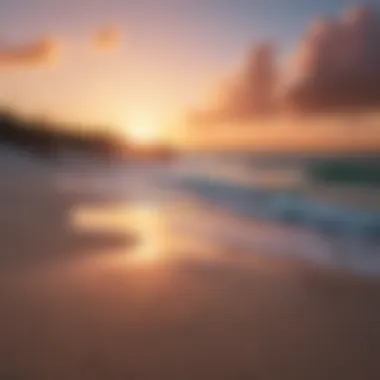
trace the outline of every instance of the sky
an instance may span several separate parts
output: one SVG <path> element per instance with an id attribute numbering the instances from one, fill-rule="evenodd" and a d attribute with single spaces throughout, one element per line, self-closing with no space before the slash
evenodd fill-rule
<path id="1" fill-rule="evenodd" d="M 105 0 L 0 0 L 0 56 L 0 104 L 35 115 L 44 115 L 56 120 L 79 122 L 100 125 L 112 125 L 122 128 L 133 119 L 148 115 L 158 121 L 163 122 L 176 118 L 184 110 L 197 104 L 225 77 L 237 68 L 252 45 L 261 41 L 273 41 L 283 62 L 289 59 L 311 21 L 320 16 L 333 15 L 353 3 L 345 0 L 160 0 Z M 379 1 L 373 0 L 372 4 L 380 5 Z"/>

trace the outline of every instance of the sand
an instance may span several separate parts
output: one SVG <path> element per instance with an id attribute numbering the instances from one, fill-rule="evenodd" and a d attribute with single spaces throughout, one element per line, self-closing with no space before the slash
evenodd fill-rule
<path id="1" fill-rule="evenodd" d="M 0 187 L 0 231 L 1 237 L 0 272 L 0 380 L 93 380 L 97 379 L 166 380 L 299 380 L 380 379 L 380 285 L 378 281 L 309 264 L 301 261 L 268 257 L 263 253 L 251 254 L 230 251 L 201 253 L 190 248 L 157 257 L 136 254 L 136 248 L 143 240 L 136 230 L 117 231 L 107 230 L 87 231 L 75 229 L 71 222 L 72 212 L 83 205 L 107 207 L 107 203 L 98 197 L 82 194 L 70 195 L 57 193 L 51 182 L 41 177 L 33 180 L 3 181 Z"/>

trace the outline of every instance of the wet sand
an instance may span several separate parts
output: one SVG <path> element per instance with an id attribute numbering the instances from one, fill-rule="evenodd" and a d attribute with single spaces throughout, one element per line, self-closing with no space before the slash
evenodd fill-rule
<path id="1" fill-rule="evenodd" d="M 36 185 L 5 184 L 0 187 L 0 230 L 3 235 L 0 257 L 0 379 L 35 380 L 47 379 L 64 380 L 110 379 L 163 380 L 273 380 L 380 379 L 380 373 L 380 285 L 378 281 L 311 265 L 301 261 L 269 257 L 259 252 L 255 255 L 227 250 L 200 252 L 188 243 L 188 248 L 165 252 L 165 244 L 156 256 L 138 249 L 145 239 L 132 229 L 87 231 L 75 229 L 71 222 L 72 211 L 84 205 L 106 207 L 104 200 L 86 194 L 58 195 L 49 182 L 39 181 Z M 168 241 L 175 237 L 165 236 Z"/>

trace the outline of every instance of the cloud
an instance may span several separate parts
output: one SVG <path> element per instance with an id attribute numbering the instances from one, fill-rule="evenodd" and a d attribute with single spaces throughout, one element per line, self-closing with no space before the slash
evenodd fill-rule
<path id="1" fill-rule="evenodd" d="M 274 99 L 274 94 L 276 86 L 275 57 L 274 50 L 271 45 L 263 43 L 253 48 L 248 55 L 241 70 L 231 82 L 223 87 L 218 97 L 219 98 L 215 105 L 202 110 L 193 111 L 190 115 L 190 122 L 200 124 L 218 123 L 240 121 L 246 121 L 261 115 L 266 115 L 272 112 L 275 108 Z"/>
<path id="2" fill-rule="evenodd" d="M 304 37 L 295 55 L 294 61 L 296 74 L 298 79 L 292 85 L 287 95 L 287 101 L 298 109 L 309 111 L 342 110 L 364 108 L 380 105 L 380 15 L 378 11 L 368 7 L 353 7 L 344 12 L 336 19 L 325 19 L 314 22 Z"/>
<path id="3" fill-rule="evenodd" d="M 120 41 L 120 33 L 116 28 L 112 28 L 108 27 L 97 31 L 93 37 L 93 45 L 97 50 L 102 51 L 109 51 L 115 49 Z"/>
<path id="4" fill-rule="evenodd" d="M 42 66 L 52 62 L 57 55 L 59 48 L 59 46 L 57 42 L 50 38 L 42 38 L 33 42 L 21 45 L 0 45 L 0 67 L 31 67 Z"/>

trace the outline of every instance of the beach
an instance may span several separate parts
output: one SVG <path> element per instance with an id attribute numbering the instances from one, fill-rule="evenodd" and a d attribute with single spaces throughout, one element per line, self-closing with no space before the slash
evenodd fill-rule
<path id="1" fill-rule="evenodd" d="M 0 201 L 0 380 L 380 380 L 380 0 L 349 5 L 345 0 L 195 1 L 187 0 L 93 1 L 0 0 Z"/>
<path id="2" fill-rule="evenodd" d="M 9 175 L 1 184 L 0 191 L 2 247 L 0 258 L 0 302 L 1 318 L 0 341 L 0 379 L 39 379 L 134 379 L 139 380 L 234 379 L 345 379 L 379 379 L 380 363 L 377 356 L 380 348 L 380 285 L 377 276 L 367 277 L 348 270 L 331 267 L 302 258 L 269 254 L 258 246 L 255 252 L 245 252 L 240 246 L 217 243 L 208 245 L 199 233 L 189 234 L 177 223 L 179 216 L 194 213 L 192 203 L 162 207 L 126 196 L 123 201 L 103 197 L 90 191 L 58 191 L 52 176 L 43 171 L 30 176 Z M 200 209 L 195 217 L 206 224 L 217 217 L 212 210 Z M 257 234 L 266 229 L 258 224 Z"/>

